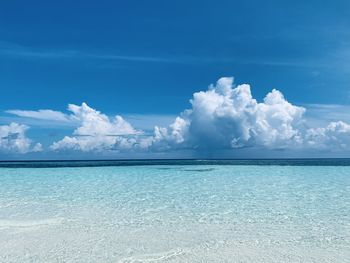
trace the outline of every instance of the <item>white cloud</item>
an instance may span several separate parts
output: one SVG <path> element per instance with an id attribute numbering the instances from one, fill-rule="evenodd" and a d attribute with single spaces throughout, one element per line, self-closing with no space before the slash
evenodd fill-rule
<path id="1" fill-rule="evenodd" d="M 154 131 L 154 135 L 146 139 L 141 140 L 142 148 L 150 148 L 157 151 L 176 149 L 182 146 L 186 143 L 188 135 L 188 131 L 189 123 L 184 119 L 180 117 L 176 117 L 175 121 L 171 124 L 168 128 L 155 126 Z"/>
<path id="2" fill-rule="evenodd" d="M 74 132 L 75 135 L 89 135 L 93 136 L 102 135 L 123 135 L 138 134 L 139 132 L 134 129 L 131 125 L 120 116 L 118 115 L 111 119 L 107 116 L 94 109 L 90 108 L 86 103 L 81 103 L 83 105 L 79 106 L 73 104 L 69 104 L 68 110 L 72 112 L 71 118 L 76 120 L 80 123 L 80 127 L 77 128 Z"/>
<path id="3" fill-rule="evenodd" d="M 26 117 L 31 118 L 46 120 L 61 121 L 66 122 L 70 121 L 70 117 L 65 114 L 59 111 L 55 111 L 47 109 L 43 109 L 43 110 L 34 111 L 28 110 L 8 110 L 5 112 L 12 114 L 22 117 Z"/>
<path id="4" fill-rule="evenodd" d="M 190 102 L 192 107 L 186 110 L 167 127 L 155 126 L 154 130 L 152 135 L 145 136 L 142 131 L 137 130 L 120 116 L 111 118 L 91 108 L 85 102 L 80 106 L 70 104 L 68 109 L 73 113 L 68 117 L 80 124 L 70 136 L 66 136 L 61 140 L 52 144 L 51 149 L 55 150 L 70 149 L 84 151 L 142 151 L 165 152 L 181 149 L 191 149 L 198 152 L 224 150 L 238 151 L 238 149 L 247 147 L 271 150 L 275 149 L 298 150 L 319 149 L 323 150 L 332 149 L 344 151 L 350 146 L 350 125 L 342 121 L 331 122 L 325 126 L 309 128 L 308 120 L 304 115 L 306 109 L 292 104 L 286 100 L 281 92 L 275 89 L 268 93 L 261 103 L 253 98 L 250 86 L 246 84 L 235 86 L 231 77 L 225 77 L 218 80 L 215 85 L 210 85 L 207 91 L 195 92 Z"/>
<path id="5" fill-rule="evenodd" d="M 250 86 L 246 84 L 240 85 L 236 87 L 233 86 L 233 78 L 220 78 L 215 86 L 211 85 L 208 91 L 195 93 L 191 100 L 192 108 L 184 112 L 182 118 L 178 118 L 168 129 L 160 128 L 156 128 L 155 137 L 157 142 L 161 136 L 164 140 L 171 140 L 178 144 L 185 143 L 194 148 L 217 148 L 215 149 L 239 148 L 251 146 L 263 146 L 269 148 L 284 148 L 292 145 L 301 143 L 301 136 L 299 128 L 302 123 L 302 117 L 305 109 L 291 104 L 285 100 L 281 92 L 274 90 L 267 95 L 262 103 L 258 103 L 252 96 Z"/>
<path id="6" fill-rule="evenodd" d="M 307 119 L 303 116 L 307 109 L 292 104 L 286 100 L 281 92 L 275 89 L 268 93 L 262 102 L 257 102 L 252 96 L 250 86 L 246 84 L 233 86 L 233 78 L 222 78 L 214 85 L 210 85 L 208 90 L 195 93 L 190 101 L 192 108 L 183 112 L 181 116 L 176 119 L 174 123 L 167 128 L 156 127 L 153 138 L 150 143 L 151 149 L 160 150 L 183 148 L 190 148 L 198 151 L 205 150 L 235 149 L 247 147 L 252 147 L 270 149 L 307 150 L 312 149 L 346 151 L 350 145 L 350 125 L 341 121 L 331 122 L 325 127 L 308 128 Z"/>
<path id="7" fill-rule="evenodd" d="M 37 143 L 32 147 L 31 152 L 42 152 L 44 150 L 42 144 L 41 143 Z"/>
<path id="8" fill-rule="evenodd" d="M 42 151 L 42 144 L 38 143 L 34 145 L 30 139 L 26 137 L 26 132 L 29 127 L 28 126 L 15 123 L 12 123 L 8 125 L 0 125 L 0 150 L 4 152 L 25 153 Z"/>
<path id="9" fill-rule="evenodd" d="M 305 138 L 306 146 L 313 148 L 320 149 L 329 149 L 344 150 L 348 150 L 350 146 L 350 125 L 346 123 L 341 121 L 332 122 L 324 128 L 312 128 L 307 130 Z"/>
<path id="10" fill-rule="evenodd" d="M 61 140 L 52 144 L 51 149 L 55 150 L 68 149 L 87 151 L 120 150 L 131 149 L 136 144 L 136 140 L 131 136 L 136 136 L 141 134 L 141 132 L 132 127 L 131 124 L 124 120 L 121 116 L 117 116 L 110 118 L 106 115 L 101 113 L 90 107 L 85 102 L 81 106 L 70 104 L 67 109 L 72 112 L 70 118 L 78 122 L 79 126 L 74 131 L 72 137 L 66 136 Z"/>

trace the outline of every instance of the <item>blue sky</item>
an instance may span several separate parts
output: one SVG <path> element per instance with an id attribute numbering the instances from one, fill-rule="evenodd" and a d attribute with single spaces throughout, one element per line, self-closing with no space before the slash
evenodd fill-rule
<path id="1" fill-rule="evenodd" d="M 71 136 L 84 120 L 71 121 L 72 117 L 67 109 L 68 104 L 80 105 L 84 102 L 111 118 L 119 114 L 137 130 L 142 130 L 145 136 L 153 133 L 153 126 L 166 127 L 185 110 L 193 107 L 189 101 L 196 92 L 207 90 L 209 85 L 222 77 L 235 76 L 233 89 L 239 84 L 250 83 L 252 96 L 260 103 L 272 89 L 280 90 L 288 102 L 305 108 L 304 118 L 308 127 L 319 128 L 326 127 L 330 122 L 342 121 L 347 123 L 350 98 L 350 5 L 349 1 L 144 1 L 62 1 L 54 3 L 46 1 L 10 1 L 0 4 L 0 125 L 6 126 L 13 122 L 27 126 L 26 135 L 33 143 L 41 143 L 44 147 L 40 152 L 23 154 L 27 156 L 61 156 L 58 151 L 48 150 L 53 142 L 61 140 L 65 136 Z M 56 119 L 30 117 L 11 113 L 7 110 L 37 111 L 47 109 L 67 114 L 69 121 L 63 122 Z M 213 149 L 208 146 L 205 152 L 211 157 L 215 157 L 217 152 L 224 151 L 226 156 L 240 157 L 246 149 Z M 173 145 L 157 151 L 162 156 L 182 155 L 182 151 L 196 151 L 198 144 L 190 143 L 175 155 Z M 95 149 L 87 152 L 69 151 L 76 158 L 102 154 Z M 26 158 L 11 149 L 0 154 L 4 158 Z M 147 153 L 134 150 L 123 155 L 129 157 L 142 156 Z M 230 140 L 240 139 L 230 130 Z M 193 117 L 181 116 L 187 121 L 193 121 Z M 287 147 L 286 154 L 294 155 L 293 151 Z M 342 151 L 330 155 L 347 155 Z M 199 135 L 191 134 L 191 140 Z M 190 124 L 190 133 L 194 126 Z"/>

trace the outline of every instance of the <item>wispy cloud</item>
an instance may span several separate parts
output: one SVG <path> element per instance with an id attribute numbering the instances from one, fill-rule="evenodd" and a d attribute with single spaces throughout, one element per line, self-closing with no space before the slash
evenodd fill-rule
<path id="1" fill-rule="evenodd" d="M 7 110 L 6 113 L 12 114 L 20 117 L 24 117 L 37 119 L 64 122 L 70 122 L 71 118 L 67 115 L 59 111 L 56 111 L 48 109 L 44 109 L 36 111 L 30 110 L 20 110 L 17 109 L 13 110 Z"/>
<path id="2" fill-rule="evenodd" d="M 300 59 L 280 58 L 258 57 L 253 58 L 247 57 L 242 58 L 238 55 L 234 56 L 217 56 L 213 57 L 203 56 L 197 56 L 179 55 L 171 57 L 139 55 L 108 53 L 101 53 L 94 51 L 81 50 L 47 49 L 30 48 L 7 42 L 0 42 L 0 56 L 9 57 L 16 57 L 42 59 L 86 59 L 112 61 L 146 62 L 157 63 L 168 63 L 191 64 L 210 64 L 225 63 L 245 65 L 262 65 L 274 67 L 294 67 L 315 68 L 330 67 L 330 63 L 324 63 L 322 58 L 310 59 Z"/>
<path id="3" fill-rule="evenodd" d="M 79 125 L 77 119 L 73 117 L 69 114 L 64 113 L 64 112 L 47 109 L 33 110 L 27 110 L 14 109 L 10 110 L 6 110 L 5 113 L 16 116 L 0 116 L 0 122 L 4 122 L 19 121 L 23 122 L 29 125 L 40 126 L 40 124 L 47 124 L 49 120 L 51 124 L 56 124 L 56 126 L 68 126 L 66 125 L 73 126 Z M 136 128 L 144 130 L 153 130 L 154 126 L 158 125 L 163 126 L 167 126 L 172 123 L 176 116 L 177 115 L 155 114 L 139 114 L 134 113 L 130 114 L 124 114 L 125 119 L 132 123 Z"/>
<path id="4" fill-rule="evenodd" d="M 305 116 L 305 117 L 310 125 L 323 125 L 329 122 L 340 120 L 345 122 L 349 122 L 350 124 L 350 105 L 332 104 L 305 104 L 303 105 L 307 110 Z"/>
<path id="5" fill-rule="evenodd" d="M 108 60 L 130 61 L 141 62 L 151 62 L 174 63 L 178 63 L 182 61 L 175 58 L 170 58 L 151 56 L 129 55 L 107 54 L 96 53 L 77 50 L 48 49 L 41 49 L 24 47 L 19 45 L 7 42 L 0 42 L 0 55 L 10 57 L 22 57 L 44 59 L 85 59 Z"/>

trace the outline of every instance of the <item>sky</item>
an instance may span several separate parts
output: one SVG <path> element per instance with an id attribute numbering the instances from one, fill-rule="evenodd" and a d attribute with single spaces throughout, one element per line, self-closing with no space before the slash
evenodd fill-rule
<path id="1" fill-rule="evenodd" d="M 152 1 L 12 1 L 0 2 L 0 160 L 54 159 L 165 158 L 233 158 L 350 157 L 350 29 L 350 1 Z"/>

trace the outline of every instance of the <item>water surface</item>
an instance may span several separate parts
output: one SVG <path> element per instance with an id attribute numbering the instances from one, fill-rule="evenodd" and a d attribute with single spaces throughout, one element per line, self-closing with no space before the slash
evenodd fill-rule
<path id="1" fill-rule="evenodd" d="M 0 262 L 286 262 L 350 262 L 350 166 L 295 165 L 217 164 L 168 163 L 151 165 L 43 168 L 0 168 Z"/>

